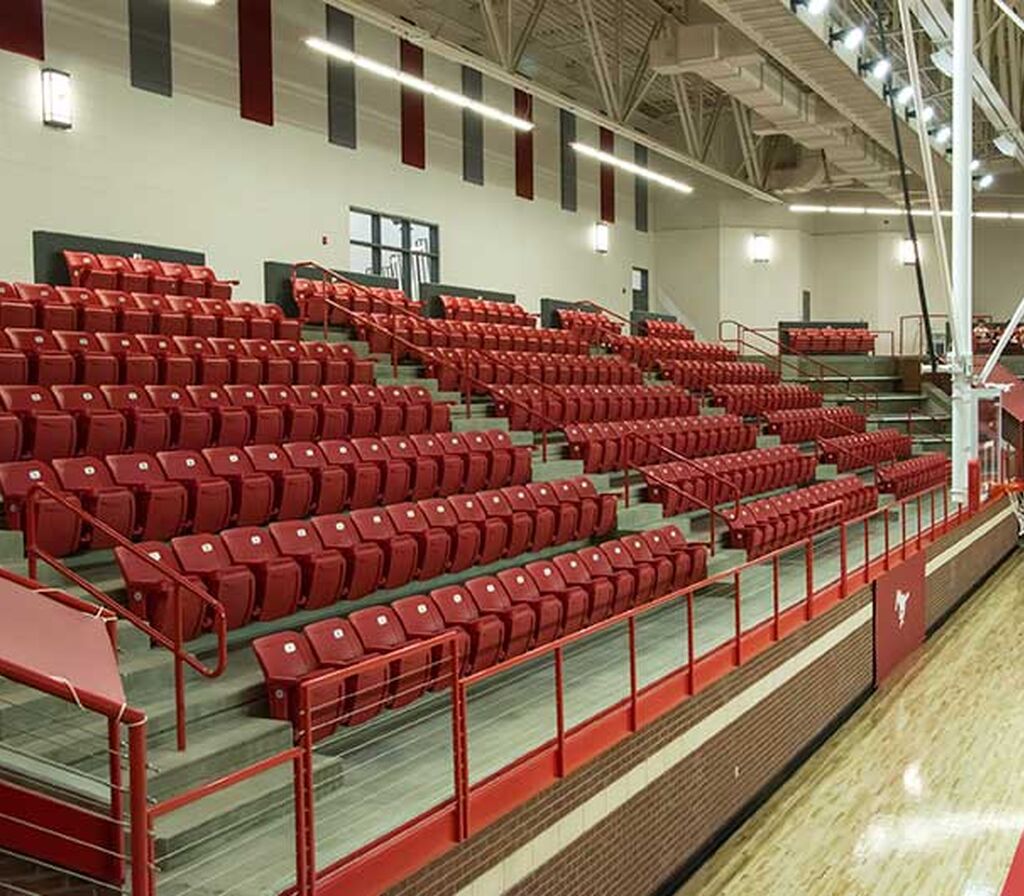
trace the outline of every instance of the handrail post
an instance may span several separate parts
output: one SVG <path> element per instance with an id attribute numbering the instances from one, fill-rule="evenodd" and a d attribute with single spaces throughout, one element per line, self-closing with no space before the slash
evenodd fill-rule
<path id="1" fill-rule="evenodd" d="M 628 619 L 629 674 L 630 682 L 630 730 L 634 732 L 638 729 L 638 677 L 636 647 L 636 615 L 631 615 Z"/>
<path id="2" fill-rule="evenodd" d="M 563 647 L 559 645 L 554 649 L 554 665 L 556 712 L 557 754 L 557 769 L 556 773 L 559 778 L 565 777 L 566 771 L 565 738 L 564 676 L 564 664 Z"/>
<path id="3" fill-rule="evenodd" d="M 737 667 L 742 664 L 741 630 L 742 626 L 741 611 L 741 598 L 740 594 L 741 584 L 741 578 L 738 570 L 733 576 L 734 590 L 734 617 L 735 639 L 735 662 Z"/>
<path id="4" fill-rule="evenodd" d="M 293 773 L 293 808 L 295 819 L 295 840 L 296 890 L 297 896 L 310 896 L 314 893 L 316 869 L 308 866 L 307 844 L 308 840 L 308 827 L 311 809 L 307 804 L 307 793 L 305 787 L 305 769 L 306 755 L 304 751 L 299 750 L 292 761 Z"/>
<path id="5" fill-rule="evenodd" d="M 124 805 L 122 781 L 120 730 L 120 720 L 107 718 L 108 733 L 108 770 L 110 790 L 110 816 L 117 829 L 117 842 L 116 851 L 121 854 L 125 853 L 124 818 Z"/>
<path id="6" fill-rule="evenodd" d="M 805 565 L 806 587 L 806 617 L 809 622 L 813 618 L 813 602 L 814 586 L 813 563 L 813 539 L 809 537 L 805 542 Z"/>
<path id="7" fill-rule="evenodd" d="M 177 748 L 179 752 L 185 751 L 187 743 L 184 669 L 183 650 L 183 621 L 180 589 L 172 585 L 174 620 L 174 641 L 175 645 L 174 668 L 175 703 L 176 713 L 176 732 Z"/>
<path id="8" fill-rule="evenodd" d="M 779 555 L 775 552 L 772 557 L 772 584 L 773 606 L 773 641 L 777 642 L 780 638 L 780 570 Z"/>
<path id="9" fill-rule="evenodd" d="M 29 489 L 24 506 L 24 542 L 27 560 L 27 567 L 29 578 L 38 581 L 37 532 L 37 503 L 38 485 Z"/>
<path id="10" fill-rule="evenodd" d="M 686 592 L 687 618 L 687 672 L 689 693 L 691 696 L 695 695 L 697 686 L 696 677 L 696 659 L 694 607 L 694 592 L 692 588 Z"/>
<path id="11" fill-rule="evenodd" d="M 300 745 L 302 749 L 302 780 L 296 784 L 303 790 L 303 798 L 306 811 L 305 829 L 304 860 L 311 891 L 315 891 L 315 881 L 317 872 L 316 861 L 316 839 L 315 822 L 316 812 L 313 767 L 313 737 L 312 714 L 310 703 L 310 690 L 300 685 L 298 692 L 298 716 Z"/>
<path id="12" fill-rule="evenodd" d="M 841 600 L 847 596 L 847 572 L 848 568 L 847 555 L 848 546 L 847 531 L 847 525 L 845 521 L 840 521 L 840 587 L 839 592 Z"/>
<path id="13" fill-rule="evenodd" d="M 454 789 L 456 818 L 456 837 L 458 842 L 463 842 L 469 835 L 469 802 L 468 739 L 465 686 L 462 682 L 459 675 L 462 663 L 458 640 L 452 640 L 450 667 L 452 694 L 452 722 Z"/>
<path id="14" fill-rule="evenodd" d="M 147 795 L 147 723 L 144 717 L 140 721 L 128 723 L 129 801 L 130 824 L 132 896 L 149 896 L 153 893 L 151 871 L 151 823 Z"/>

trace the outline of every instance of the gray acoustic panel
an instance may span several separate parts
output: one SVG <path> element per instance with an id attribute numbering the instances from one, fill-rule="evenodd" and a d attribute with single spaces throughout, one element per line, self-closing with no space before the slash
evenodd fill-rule
<path id="1" fill-rule="evenodd" d="M 350 148 L 357 148 L 356 85 L 355 67 L 330 57 L 327 62 L 328 132 L 329 143 Z M 354 16 L 328 4 L 325 6 L 327 39 L 331 42 L 349 49 L 355 50 Z"/>
<path id="2" fill-rule="evenodd" d="M 128 0 L 130 75 L 132 86 L 169 97 L 173 92 L 170 9 L 169 0 Z"/>
<path id="3" fill-rule="evenodd" d="M 577 126 L 576 117 L 571 113 L 565 110 L 559 110 L 560 132 L 560 171 L 561 209 L 574 212 L 578 210 L 577 159 L 576 154 L 570 145 L 577 140 Z"/>
<path id="4" fill-rule="evenodd" d="M 463 180 L 478 185 L 484 185 L 484 122 L 480 115 L 464 109 L 462 113 L 463 149 Z M 481 72 L 467 66 L 462 66 L 462 91 L 465 96 L 478 101 L 483 99 L 483 84 Z"/>
<path id="5" fill-rule="evenodd" d="M 91 235 L 71 234 L 43 231 L 33 231 L 32 237 L 35 282 L 69 286 L 70 282 L 62 253 L 65 248 L 69 250 L 129 257 L 135 254 L 161 261 L 178 261 L 188 264 L 205 265 L 205 253 L 191 250 L 116 240 Z M 231 276 L 230 272 L 218 272 L 225 276 Z"/>

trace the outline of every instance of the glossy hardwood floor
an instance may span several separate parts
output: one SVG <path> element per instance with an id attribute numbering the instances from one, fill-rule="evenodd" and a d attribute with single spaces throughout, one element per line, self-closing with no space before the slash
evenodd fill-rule
<path id="1" fill-rule="evenodd" d="M 691 878 L 679 896 L 998 896 L 1024 828 L 1024 551 L 1017 551 L 926 645 Z"/>

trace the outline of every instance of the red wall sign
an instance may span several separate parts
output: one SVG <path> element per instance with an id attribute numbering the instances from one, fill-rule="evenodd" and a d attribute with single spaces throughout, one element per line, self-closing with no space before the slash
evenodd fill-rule
<path id="1" fill-rule="evenodd" d="M 921 550 L 874 582 L 874 616 L 875 682 L 880 683 L 925 639 L 925 555 Z"/>

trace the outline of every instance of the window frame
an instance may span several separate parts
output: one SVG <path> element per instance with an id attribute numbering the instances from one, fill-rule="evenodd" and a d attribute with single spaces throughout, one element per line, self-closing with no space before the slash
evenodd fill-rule
<path id="1" fill-rule="evenodd" d="M 441 257 L 439 224 L 358 206 L 349 206 L 349 237 L 350 259 L 352 248 L 358 246 L 370 250 L 372 273 L 376 276 L 391 276 L 383 270 L 383 260 L 389 253 L 398 253 L 401 258 L 400 286 L 411 296 L 416 297 L 420 284 L 427 282 L 440 282 Z M 383 244 L 381 223 L 385 218 L 398 223 L 401 229 L 401 246 L 387 246 Z M 353 215 L 365 215 L 370 217 L 370 240 L 351 237 L 351 221 Z M 414 226 L 427 228 L 429 244 L 426 251 L 412 246 L 412 230 Z M 425 264 L 427 277 L 423 279 L 419 277 L 421 264 Z"/>

